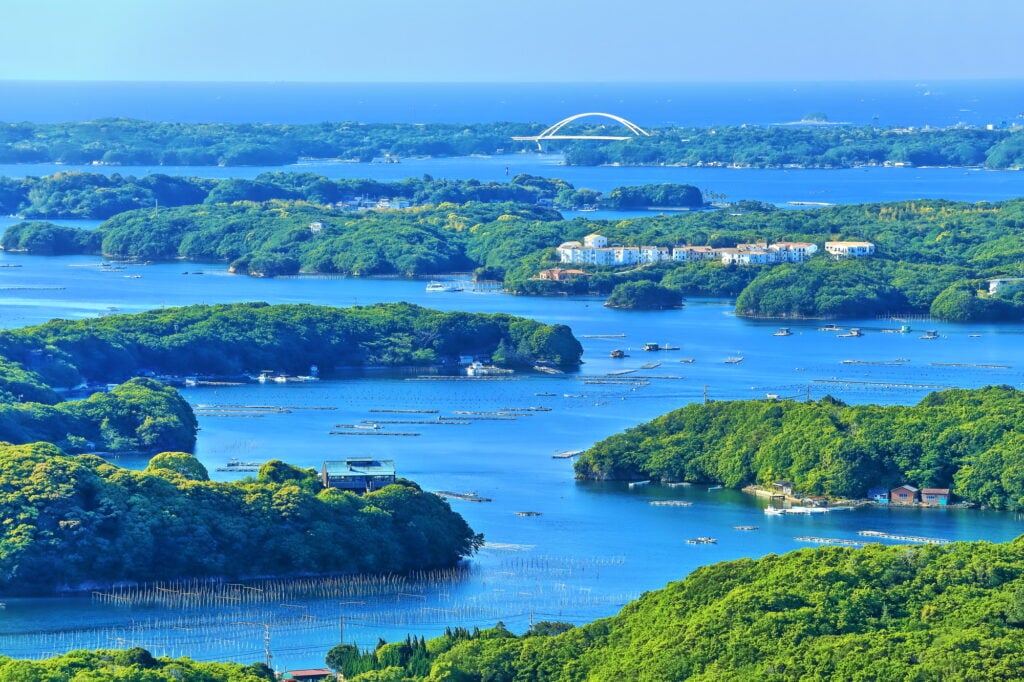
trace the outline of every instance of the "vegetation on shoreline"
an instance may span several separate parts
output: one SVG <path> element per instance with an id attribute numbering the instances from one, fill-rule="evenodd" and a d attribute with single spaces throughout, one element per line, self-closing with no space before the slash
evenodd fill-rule
<path id="1" fill-rule="evenodd" d="M 1024 478 L 1017 473 L 1024 468 L 1024 393 L 1006 385 L 974 390 L 956 389 L 929 394 L 915 406 L 846 405 L 831 398 L 805 403 L 789 401 L 732 401 L 688 405 L 595 444 L 575 464 L 577 477 L 588 479 L 688 481 L 715 481 L 732 488 L 789 479 L 801 493 L 848 498 L 864 497 L 872 486 L 890 488 L 906 483 L 921 487 L 950 487 L 960 499 L 995 509 L 1024 510 Z"/>
<path id="2" fill-rule="evenodd" d="M 315 364 L 326 378 L 341 369 L 375 366 L 435 366 L 453 362 L 461 356 L 488 356 L 501 366 L 526 369 L 542 362 L 569 369 L 579 366 L 583 348 L 566 325 L 546 325 L 506 314 L 444 313 L 402 303 L 340 309 L 309 305 L 250 304 L 200 305 L 76 321 L 56 320 L 39 326 L 0 331 L 0 440 L 14 443 L 53 442 L 70 452 L 193 450 L 197 424 L 189 406 L 174 389 L 138 375 L 183 377 L 197 374 L 228 375 L 255 374 L 266 368 L 303 375 Z M 86 400 L 60 402 L 68 389 L 84 383 L 103 384 L 125 382 L 107 393 L 96 393 Z"/>
<path id="3" fill-rule="evenodd" d="M 1021 264 L 1024 242 L 1018 227 L 1024 223 L 1024 199 L 975 204 L 934 200 L 840 206 L 784 212 L 756 202 L 738 202 L 731 211 L 707 211 L 613 221 L 563 220 L 558 212 L 531 204 L 478 202 L 429 204 L 403 209 L 347 212 L 307 201 L 275 201 L 202 204 L 159 210 L 142 209 L 120 213 L 93 231 L 59 228 L 42 222 L 11 226 L 0 240 L 0 247 L 50 254 L 97 253 L 128 259 L 186 259 L 229 263 L 233 271 L 258 276 L 316 273 L 417 276 L 472 269 L 482 278 L 503 279 L 506 291 L 528 295 L 575 294 L 610 294 L 618 284 L 646 281 L 674 290 L 681 296 L 736 297 L 738 314 L 762 317 L 858 317 L 912 313 L 959 321 L 1008 321 L 1024 319 L 1024 286 L 1005 286 L 989 292 L 988 280 L 1024 276 Z M 818 244 L 819 252 L 807 263 L 774 266 L 724 265 L 718 262 L 667 262 L 627 269 L 587 265 L 587 275 L 564 281 L 537 279 L 539 271 L 560 265 L 554 247 L 566 240 L 579 240 L 591 232 L 601 232 L 612 244 L 723 247 L 752 242 L 807 241 Z M 877 251 L 872 257 L 834 261 L 823 250 L 825 241 L 872 241 Z M 686 186 L 639 188 L 646 201 L 655 201 L 659 190 L 671 201 L 693 193 Z M 527 177 L 532 188 L 556 182 Z M 620 197 L 637 195 L 629 188 L 617 188 Z"/>
<path id="4" fill-rule="evenodd" d="M 138 647 L 116 650 L 72 651 L 57 657 L 40 660 L 20 660 L 0 655 L 0 679 L 15 681 L 78 682 L 92 681 L 143 682 L 178 682 L 185 680 L 200 682 L 276 682 L 278 678 L 273 670 L 262 663 L 243 664 L 212 662 L 200 662 L 187 658 L 154 657 L 148 650 Z"/>
<path id="5" fill-rule="evenodd" d="M 551 682 L 583 680 L 766 680 L 841 679 L 856 682 L 915 679 L 1008 680 L 1024 678 L 1024 587 L 1024 545 L 1020 539 L 1005 544 L 971 543 L 919 547 L 871 545 L 863 549 L 819 548 L 698 567 L 690 576 L 628 604 L 618 615 L 565 631 L 564 623 L 538 623 L 536 628 L 518 638 L 502 626 L 476 632 L 456 630 L 434 640 L 394 642 L 365 653 L 337 646 L 327 658 L 353 682 L 389 680 L 543 680 Z"/>
<path id="6" fill-rule="evenodd" d="M 209 481 L 205 468 L 189 453 L 161 453 L 152 458 L 146 471 L 123 469 L 93 455 L 68 456 L 51 444 L 37 443 L 28 445 L 0 445 L 0 486 L 5 492 L 0 507 L 3 518 L 11 520 L 0 535 L 0 592 L 10 594 L 43 594 L 126 581 L 147 582 L 218 577 L 231 579 L 325 573 L 382 573 L 448 567 L 474 552 L 483 541 L 445 501 L 408 481 L 362 495 L 322 487 L 316 472 L 273 461 L 264 464 L 256 478 L 230 483 Z"/>
<path id="7" fill-rule="evenodd" d="M 0 124 L 0 163 L 42 163 L 189 166 L 267 166 L 293 164 L 303 157 L 334 158 L 366 162 L 412 156 L 459 156 L 534 150 L 534 144 L 527 141 L 515 142 L 511 137 L 539 134 L 545 123 L 413 124 L 336 122 L 304 125 L 163 123 L 111 117 L 94 121 L 44 124 L 26 122 Z M 573 165 L 737 165 L 747 167 L 779 167 L 787 165 L 830 168 L 886 163 L 1020 168 L 1024 161 L 1024 137 L 1017 131 L 958 127 L 939 129 L 899 129 L 846 125 L 735 126 L 650 128 L 651 136 L 616 142 L 585 141 L 563 147 L 567 162 Z M 560 131 L 564 134 L 620 134 L 621 127 L 603 122 L 580 121 Z"/>

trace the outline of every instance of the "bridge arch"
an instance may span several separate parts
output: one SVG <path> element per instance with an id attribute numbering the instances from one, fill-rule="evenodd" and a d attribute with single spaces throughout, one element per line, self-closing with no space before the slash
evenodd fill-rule
<path id="1" fill-rule="evenodd" d="M 650 136 L 650 134 L 635 124 L 622 117 L 612 114 L 600 112 L 585 112 L 568 117 L 558 122 L 546 129 L 536 137 L 541 138 L 549 138 L 557 134 L 557 132 L 567 125 L 579 119 L 590 117 L 602 117 L 611 120 L 620 124 L 636 136 Z M 580 137 L 589 137 L 587 136 L 573 136 L 573 138 Z"/>
<path id="2" fill-rule="evenodd" d="M 601 112 L 585 112 L 570 116 L 552 125 L 537 135 L 531 136 L 515 136 L 511 139 L 518 141 L 532 141 L 537 143 L 539 149 L 542 148 L 542 143 L 547 140 L 583 140 L 587 139 L 608 140 L 626 140 L 632 137 L 651 136 L 651 134 L 625 118 L 612 114 Z M 623 126 L 632 135 L 571 135 L 559 134 L 562 128 L 579 119 L 588 117 L 600 117 L 608 119 Z"/>

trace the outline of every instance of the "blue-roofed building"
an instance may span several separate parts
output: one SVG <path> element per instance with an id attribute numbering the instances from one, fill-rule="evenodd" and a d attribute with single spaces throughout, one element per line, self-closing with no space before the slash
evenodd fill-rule
<path id="1" fill-rule="evenodd" d="M 873 488 L 868 491 L 867 498 L 875 502 L 888 505 L 890 492 L 888 488 Z"/>
<path id="2" fill-rule="evenodd" d="M 324 461 L 322 469 L 322 484 L 327 487 L 358 492 L 368 492 L 379 489 L 396 481 L 396 470 L 393 460 L 381 460 L 369 458 L 348 458 L 343 460 Z"/>

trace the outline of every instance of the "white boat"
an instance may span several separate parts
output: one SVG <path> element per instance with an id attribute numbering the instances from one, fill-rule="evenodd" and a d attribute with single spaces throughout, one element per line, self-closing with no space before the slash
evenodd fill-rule
<path id="1" fill-rule="evenodd" d="M 458 291 L 459 289 L 452 284 L 434 280 L 429 282 L 425 289 L 426 292 L 449 292 Z"/>
<path id="2" fill-rule="evenodd" d="M 782 327 L 772 335 L 775 336 L 787 336 L 792 335 L 792 331 L 788 328 Z"/>
<path id="3" fill-rule="evenodd" d="M 492 365 L 486 365 L 478 361 L 473 361 L 465 370 L 466 375 L 471 377 L 507 375 L 511 374 L 515 371 L 511 369 L 497 367 Z"/>

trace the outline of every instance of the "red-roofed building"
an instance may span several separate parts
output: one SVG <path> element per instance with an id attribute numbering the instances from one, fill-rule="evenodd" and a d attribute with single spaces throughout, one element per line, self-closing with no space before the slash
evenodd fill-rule
<path id="1" fill-rule="evenodd" d="M 319 682 L 325 680 L 337 679 L 332 671 L 326 668 L 320 668 L 316 669 L 304 669 L 285 672 L 282 678 L 284 680 L 291 680 L 297 682 Z"/>
<path id="2" fill-rule="evenodd" d="M 938 488 L 925 488 L 921 490 L 921 500 L 924 504 L 935 505 L 947 505 L 950 497 L 950 489 L 946 488 L 942 489 Z"/>

